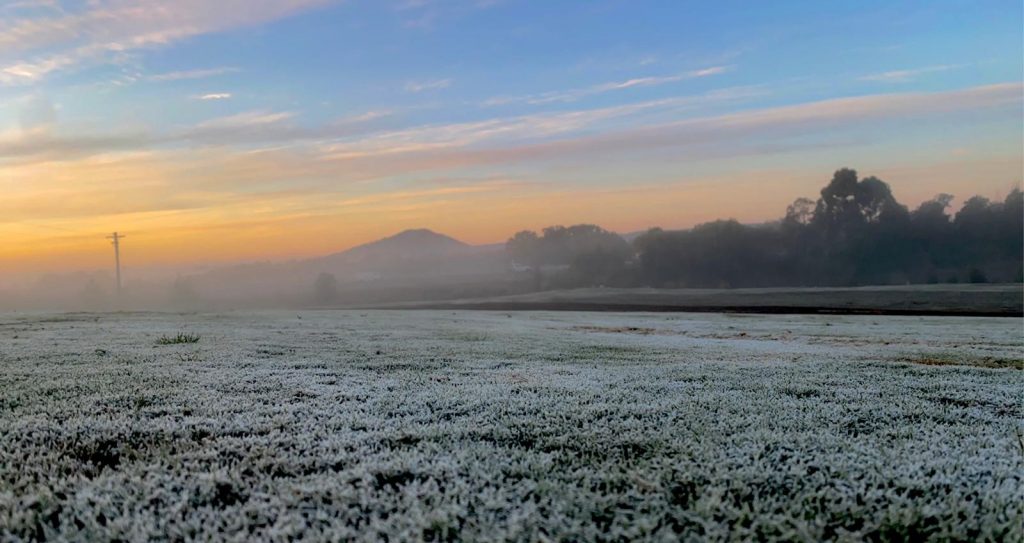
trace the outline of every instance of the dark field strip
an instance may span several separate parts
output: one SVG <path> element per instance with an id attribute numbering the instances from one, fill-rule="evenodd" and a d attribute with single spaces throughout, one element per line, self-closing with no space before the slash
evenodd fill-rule
<path id="1" fill-rule="evenodd" d="M 993 285 L 936 285 L 828 288 L 700 289 L 662 289 L 640 288 L 629 289 L 601 288 L 554 291 L 490 298 L 392 304 L 387 308 L 448 310 L 461 309 L 504 311 L 553 311 L 747 313 L 783 315 L 863 315 L 896 316 L 1005 317 L 1024 317 L 1024 286 L 1017 284 Z"/>
<path id="2" fill-rule="evenodd" d="M 633 304 L 577 302 L 470 302 L 468 303 L 420 303 L 412 305 L 396 305 L 393 309 L 408 310 L 420 309 L 437 310 L 527 311 L 611 312 L 690 313 L 734 313 L 780 315 L 856 315 L 901 316 L 963 317 L 1024 317 L 1024 310 L 1015 308 L 997 309 L 927 309 L 851 308 L 837 307 L 751 305 L 747 306 L 733 305 L 689 305 Z"/>

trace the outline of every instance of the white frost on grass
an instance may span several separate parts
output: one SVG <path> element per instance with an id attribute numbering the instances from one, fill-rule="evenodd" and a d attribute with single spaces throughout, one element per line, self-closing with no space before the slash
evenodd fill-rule
<path id="1" fill-rule="evenodd" d="M 180 315 L 0 315 L 0 540 L 216 539 L 495 540 L 640 540 L 719 539 L 879 540 L 906 539 L 1020 540 L 1024 499 L 1020 369 L 975 367 L 969 364 L 1012 366 L 1022 359 L 1021 322 L 1017 319 L 379 311 Z M 156 337 L 180 331 L 202 335 L 198 344 L 155 346 Z M 913 360 L 965 365 L 924 365 Z"/>

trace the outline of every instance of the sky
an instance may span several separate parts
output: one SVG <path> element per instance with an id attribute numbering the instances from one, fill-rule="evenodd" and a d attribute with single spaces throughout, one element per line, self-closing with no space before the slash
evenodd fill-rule
<path id="1" fill-rule="evenodd" d="M 1020 0 L 785 2 L 657 0 L 216 0 L 0 0 L 0 274 L 107 267 L 112 256 L 106 234 L 122 231 L 125 264 L 138 267 L 294 259 L 330 253 L 411 228 L 431 228 L 471 243 L 500 243 L 519 230 L 586 222 L 624 233 L 653 227 L 683 228 L 722 217 L 755 223 L 778 218 L 796 197 L 815 197 L 838 167 L 851 167 L 889 182 L 898 200 L 913 207 L 939 193 L 1000 198 L 1022 182 L 1023 13 Z"/>

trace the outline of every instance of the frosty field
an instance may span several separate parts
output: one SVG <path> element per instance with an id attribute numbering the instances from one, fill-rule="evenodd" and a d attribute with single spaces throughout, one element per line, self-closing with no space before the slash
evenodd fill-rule
<path id="1" fill-rule="evenodd" d="M 1024 425 L 1022 419 L 1024 332 L 1019 318 L 986 318 L 531 312 L 369 311 L 203 314 L 0 314 L 0 541 L 51 538 L 81 540 L 199 539 L 456 540 L 900 540 L 911 538 L 1012 541 L 1024 538 Z M 161 345 L 157 340 L 181 333 L 199 335 L 197 343 Z"/>

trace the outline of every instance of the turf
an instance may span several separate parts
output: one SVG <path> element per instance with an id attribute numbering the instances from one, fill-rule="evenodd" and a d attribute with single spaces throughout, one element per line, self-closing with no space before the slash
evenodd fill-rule
<path id="1" fill-rule="evenodd" d="M 0 327 L 0 540 L 280 539 L 345 540 L 697 540 L 1020 540 L 1024 499 L 1021 406 L 1024 373 L 1013 362 L 1023 355 L 1020 319 L 829 316 L 447 312 L 323 312 L 298 313 L 2 315 Z M 201 333 L 202 342 L 156 345 L 159 337 Z"/>

